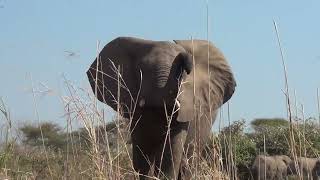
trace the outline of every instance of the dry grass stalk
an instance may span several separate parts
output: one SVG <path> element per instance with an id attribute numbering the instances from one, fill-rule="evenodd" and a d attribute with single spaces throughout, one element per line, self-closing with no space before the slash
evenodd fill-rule
<path id="1" fill-rule="evenodd" d="M 39 125 L 41 136 L 42 144 L 45 155 L 47 162 L 47 164 L 49 171 L 51 179 L 53 179 L 53 176 L 51 168 L 49 162 L 48 154 L 46 148 L 45 144 L 44 143 L 44 139 L 42 127 L 40 124 L 41 124 L 40 116 L 38 110 L 38 105 L 36 99 L 36 94 L 35 92 L 33 80 L 31 74 L 30 77 L 32 91 L 33 99 L 35 115 Z"/>
<path id="2" fill-rule="evenodd" d="M 319 88 L 317 88 L 317 106 L 318 112 L 318 116 L 319 126 L 320 124 L 320 100 L 319 93 L 320 95 L 319 90 Z"/>
<path id="3" fill-rule="evenodd" d="M 273 22 L 275 31 L 276 33 L 278 45 L 280 52 L 283 69 L 285 84 L 285 90 L 286 102 L 287 112 L 287 116 L 289 120 L 289 128 L 290 134 L 289 136 L 290 142 L 289 146 L 291 150 L 291 154 L 294 159 L 295 163 L 297 160 L 297 154 L 295 149 L 296 145 L 296 143 L 294 135 L 294 129 L 292 117 L 291 106 L 289 88 L 287 68 L 285 62 L 284 55 L 282 47 L 279 33 L 277 24 L 275 20 Z M 295 165 L 298 166 L 298 164 Z"/>

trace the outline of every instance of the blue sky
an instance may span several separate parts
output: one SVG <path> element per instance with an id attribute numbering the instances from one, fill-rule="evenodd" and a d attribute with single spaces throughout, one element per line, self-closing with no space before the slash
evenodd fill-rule
<path id="1" fill-rule="evenodd" d="M 85 71 L 92 62 L 96 54 L 96 44 L 99 39 L 102 45 L 119 36 L 135 36 L 148 39 L 159 40 L 188 39 L 192 36 L 201 39 L 206 39 L 207 35 L 206 21 L 206 1 L 186 0 L 164 0 L 160 1 L 148 0 L 122 0 L 112 1 L 95 0 L 91 1 L 79 0 L 57 0 L 53 1 L 35 0 L 24 1 L 12 0 L 0 0 L 0 95 L 9 107 L 13 118 L 17 123 L 35 119 L 32 94 L 30 92 L 31 83 L 30 74 L 35 86 L 41 87 L 40 83 L 44 84 L 53 90 L 49 95 L 37 97 L 39 114 L 41 119 L 64 123 L 63 115 L 63 106 L 59 97 L 65 93 L 64 88 L 62 74 L 79 86 L 88 86 Z M 306 117 L 317 116 L 316 95 L 316 90 L 320 85 L 320 25 L 319 21 L 320 13 L 320 1 L 315 0 L 301 1 L 278 0 L 258 1 L 250 0 L 238 1 L 224 0 L 226 1 L 209 0 L 209 39 L 215 43 L 224 53 L 231 65 L 238 84 L 236 91 L 230 103 L 232 120 L 245 119 L 249 121 L 255 118 L 266 117 L 286 117 L 285 99 L 282 89 L 284 89 L 284 81 L 279 50 L 273 25 L 273 19 L 277 21 L 284 50 L 289 76 L 289 84 L 291 91 L 296 90 L 298 101 L 304 105 Z M 71 51 L 77 54 L 73 57 L 69 57 L 65 51 Z"/>

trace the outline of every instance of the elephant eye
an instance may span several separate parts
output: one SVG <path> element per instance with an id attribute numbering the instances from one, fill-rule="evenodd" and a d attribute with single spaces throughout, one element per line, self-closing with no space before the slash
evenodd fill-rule
<path id="1" fill-rule="evenodd" d="M 169 90 L 169 94 L 173 94 L 173 90 Z"/>

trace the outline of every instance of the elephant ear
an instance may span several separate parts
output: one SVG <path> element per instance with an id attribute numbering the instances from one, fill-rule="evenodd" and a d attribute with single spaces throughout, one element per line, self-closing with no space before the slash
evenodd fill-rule
<path id="1" fill-rule="evenodd" d="M 281 157 L 283 162 L 287 165 L 289 165 L 292 160 L 291 159 L 291 158 L 285 155 L 281 155 L 280 157 Z"/>
<path id="2" fill-rule="evenodd" d="M 212 43 L 205 40 L 174 40 L 175 43 L 181 46 L 188 52 L 193 55 L 195 64 L 194 71 L 194 75 L 196 79 L 195 86 L 196 84 L 195 90 L 198 95 L 204 97 L 201 101 L 205 101 L 202 103 L 211 103 L 210 106 L 215 109 L 217 108 L 230 99 L 233 94 L 235 90 L 236 83 L 231 69 L 222 53 Z M 192 75 L 188 77 L 190 81 L 193 81 Z M 211 90 L 208 92 L 209 88 Z M 210 96 L 207 95 L 210 94 Z"/>
<path id="3" fill-rule="evenodd" d="M 134 38 L 120 37 L 113 40 L 105 46 L 99 54 L 98 58 L 96 58 L 89 68 L 87 74 L 91 87 L 98 100 L 110 106 L 113 110 L 118 111 L 118 103 L 122 114 L 124 117 L 128 118 L 134 107 L 135 98 L 136 98 L 139 86 L 140 81 L 139 76 L 139 70 L 135 67 L 137 59 L 142 55 L 139 53 L 144 46 L 146 46 L 145 40 L 138 39 Z M 118 94 L 119 96 L 119 103 L 118 100 Z"/>

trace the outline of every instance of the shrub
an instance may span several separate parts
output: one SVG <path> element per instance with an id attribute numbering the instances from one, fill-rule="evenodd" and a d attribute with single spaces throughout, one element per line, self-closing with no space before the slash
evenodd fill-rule
<path id="1" fill-rule="evenodd" d="M 19 129 L 24 135 L 23 143 L 27 145 L 40 147 L 40 146 L 44 145 L 46 147 L 56 150 L 62 149 L 65 147 L 66 143 L 66 134 L 62 132 L 60 127 L 56 124 L 48 122 L 44 122 L 37 126 L 31 125 L 25 125 Z"/>
<path id="2" fill-rule="evenodd" d="M 250 175 L 250 168 L 253 161 L 256 155 L 256 147 L 254 141 L 247 135 L 249 134 L 244 133 L 245 121 L 243 120 L 233 122 L 230 126 L 224 128 L 219 135 L 220 143 L 222 150 L 222 158 L 223 156 L 225 166 L 228 165 L 230 166 L 230 163 L 233 162 L 233 166 L 235 166 L 237 170 L 237 176 L 241 179 L 247 179 Z M 234 160 L 231 161 L 230 157 Z M 229 156 L 231 152 L 231 156 Z"/>

